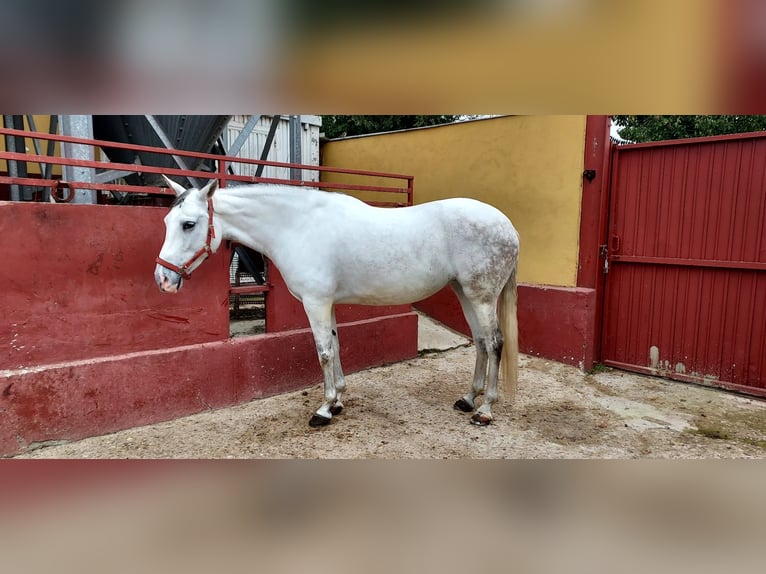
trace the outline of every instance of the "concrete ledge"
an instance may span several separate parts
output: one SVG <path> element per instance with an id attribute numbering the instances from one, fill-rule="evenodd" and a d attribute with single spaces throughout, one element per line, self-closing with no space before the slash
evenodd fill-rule
<path id="1" fill-rule="evenodd" d="M 310 329 L 298 330 L 150 351 L 39 366 L 23 369 L 0 371 L 0 456 L 16 454 L 35 442 L 78 439 L 175 418 L 207 409 L 233 405 L 259 398 L 302 388 L 322 381 Z M 417 313 L 410 312 L 338 325 L 343 367 L 348 373 L 417 356 Z"/>
<path id="2" fill-rule="evenodd" d="M 563 362 L 587 371 L 593 367 L 594 357 L 595 313 L 595 289 L 519 285 L 519 343 L 521 352 Z"/>
<path id="3" fill-rule="evenodd" d="M 594 359 L 595 289 L 555 287 L 519 284 L 518 291 L 519 346 L 521 352 L 563 362 L 587 370 L 592 368 Z M 470 330 L 464 317 L 459 301 L 451 288 L 446 287 L 433 296 L 414 305 L 418 309 L 457 331 L 470 336 Z"/>

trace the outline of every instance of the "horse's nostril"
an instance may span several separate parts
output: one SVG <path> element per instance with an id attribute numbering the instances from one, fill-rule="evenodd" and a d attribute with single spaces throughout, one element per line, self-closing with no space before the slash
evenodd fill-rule
<path id="1" fill-rule="evenodd" d="M 159 287 L 161 291 L 165 293 L 178 293 L 179 285 L 173 283 L 163 274 L 159 283 Z"/>

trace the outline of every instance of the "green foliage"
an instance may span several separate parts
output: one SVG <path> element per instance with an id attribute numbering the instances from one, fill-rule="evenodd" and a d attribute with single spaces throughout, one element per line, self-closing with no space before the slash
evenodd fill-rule
<path id="1" fill-rule="evenodd" d="M 646 115 L 613 115 L 612 120 L 618 127 L 617 132 L 622 139 L 637 143 L 664 140 L 718 135 L 749 132 L 766 130 L 766 116 L 762 115 Z"/>
<path id="2" fill-rule="evenodd" d="M 322 120 L 322 130 L 328 138 L 333 138 L 390 131 L 443 124 L 455 121 L 462 116 L 456 115 L 323 115 Z"/>
<path id="3" fill-rule="evenodd" d="M 595 363 L 592 368 L 588 373 L 589 374 L 595 374 L 607 372 L 611 369 L 605 365 L 600 363 Z"/>

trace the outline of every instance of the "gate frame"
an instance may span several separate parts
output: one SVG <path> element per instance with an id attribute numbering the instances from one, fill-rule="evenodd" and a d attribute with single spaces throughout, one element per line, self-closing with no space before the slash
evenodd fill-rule
<path id="1" fill-rule="evenodd" d="M 599 229 L 601 266 L 610 259 L 608 241 L 612 212 L 612 202 L 617 182 L 617 175 L 619 171 L 619 149 L 628 145 L 630 150 L 639 149 L 652 149 L 685 145 L 708 144 L 755 139 L 766 139 L 766 132 L 749 132 L 743 133 L 687 138 L 630 144 L 623 146 L 611 143 L 604 172 L 608 174 L 608 184 L 602 198 Z M 705 383 L 704 378 L 673 372 L 658 373 L 657 369 L 646 366 L 607 360 L 602 355 L 606 333 L 605 324 L 607 317 L 607 311 L 605 298 L 608 278 L 606 273 L 601 273 L 601 278 L 597 286 L 598 346 L 597 360 L 610 367 L 651 376 L 659 376 L 666 380 L 693 384 L 715 389 L 735 392 L 755 397 L 766 398 L 766 390 L 716 379 L 714 384 Z M 588 234 L 584 224 L 581 228 L 581 266 L 583 261 L 582 236 Z M 743 268 L 734 262 L 730 265 L 719 266 L 728 269 Z M 701 265 L 705 267 L 720 267 L 716 265 Z M 586 157 L 589 142 L 586 138 Z M 585 205 L 585 189 L 583 195 L 583 205 Z M 589 126 L 592 116 L 588 116 Z"/>
<path id="2" fill-rule="evenodd" d="M 606 275 L 603 271 L 606 257 L 605 249 L 609 225 L 609 210 L 611 202 L 613 167 L 613 159 L 616 147 L 610 137 L 611 116 L 603 115 L 588 115 L 586 119 L 583 183 L 581 202 L 581 212 L 577 282 L 577 288 L 593 289 L 594 295 L 593 311 L 589 328 L 591 335 L 589 349 L 585 353 L 584 370 L 589 371 L 601 358 L 603 324 L 605 308 L 604 299 L 606 284 Z M 594 174 L 591 180 L 586 174 L 590 171 Z"/>

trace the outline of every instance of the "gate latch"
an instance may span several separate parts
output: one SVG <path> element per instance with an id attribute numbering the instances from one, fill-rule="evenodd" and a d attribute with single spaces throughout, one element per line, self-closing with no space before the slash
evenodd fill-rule
<path id="1" fill-rule="evenodd" d="M 599 246 L 599 250 L 600 256 L 604 258 L 603 273 L 607 274 L 609 270 L 608 247 L 608 245 L 604 244 Z"/>

